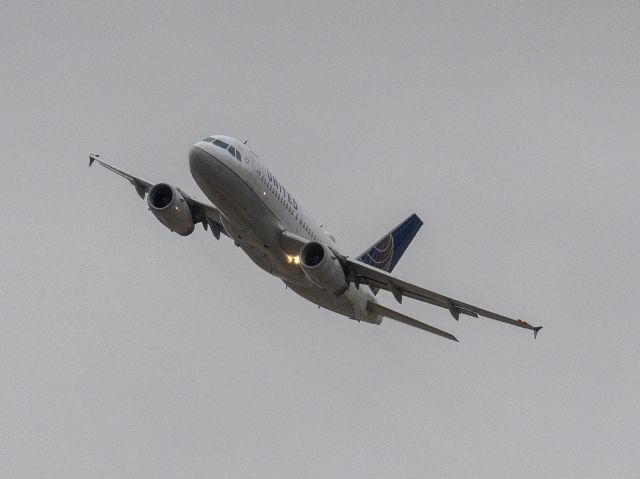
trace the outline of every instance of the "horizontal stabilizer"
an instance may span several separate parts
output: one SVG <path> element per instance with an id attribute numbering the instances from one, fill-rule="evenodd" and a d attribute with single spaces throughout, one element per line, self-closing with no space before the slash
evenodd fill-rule
<path id="1" fill-rule="evenodd" d="M 420 329 L 454 341 L 458 342 L 457 338 L 451 334 L 426 324 L 407 316 L 376 303 L 369 301 L 367 304 L 367 310 L 374 313 Z"/>

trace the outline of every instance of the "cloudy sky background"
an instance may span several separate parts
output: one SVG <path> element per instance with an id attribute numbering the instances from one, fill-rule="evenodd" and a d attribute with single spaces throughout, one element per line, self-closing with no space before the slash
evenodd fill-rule
<path id="1" fill-rule="evenodd" d="M 2 162 L 0 267 L 0 476 L 16 478 L 322 477 L 627 478 L 640 475 L 639 258 L 640 103 L 639 6 L 638 2 L 455 2 L 350 3 L 138 2 L 17 2 L 3 1 L 0 22 L 0 158 Z M 413 211 L 426 223 L 395 271 L 400 276 L 436 291 L 544 326 L 539 336 L 487 320 L 466 318 L 456 324 L 445 310 L 406 300 L 399 310 L 457 335 L 459 345 L 388 320 L 379 327 L 354 322 L 308 304 L 256 267 L 229 241 L 219 241 L 200 229 L 186 239 L 169 232 L 148 211 L 129 184 L 103 169 L 87 169 L 87 155 L 93 152 L 148 181 L 168 181 L 203 199 L 188 171 L 187 154 L 190 145 L 213 132 L 245 137 L 292 193 L 336 236 L 344 251 L 358 253 Z M 381 303 L 397 307 L 391 295 L 381 292 Z"/>

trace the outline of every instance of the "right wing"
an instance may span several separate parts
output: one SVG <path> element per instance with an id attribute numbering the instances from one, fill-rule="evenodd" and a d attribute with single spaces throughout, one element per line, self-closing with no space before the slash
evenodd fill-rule
<path id="1" fill-rule="evenodd" d="M 138 178 L 114 167 L 104 162 L 99 159 L 99 155 L 91 154 L 89 156 L 89 166 L 92 166 L 93 162 L 97 162 L 102 166 L 107 169 L 126 179 L 135 187 L 136 191 L 143 200 L 146 194 L 154 185 L 144 180 Z"/>
<path id="2" fill-rule="evenodd" d="M 221 233 L 229 236 L 225 229 L 221 220 L 221 213 L 215 206 L 206 204 L 198 201 L 192 198 L 181 190 L 179 190 L 189 205 L 194 224 L 202 223 L 204 229 L 206 230 L 210 227 L 214 236 L 219 239 Z M 153 188 L 154 184 L 134 176 L 115 167 L 99 159 L 99 155 L 91 154 L 89 157 L 89 166 L 96 162 L 105 168 L 128 180 L 134 187 L 139 196 L 144 200 L 147 193 Z"/>

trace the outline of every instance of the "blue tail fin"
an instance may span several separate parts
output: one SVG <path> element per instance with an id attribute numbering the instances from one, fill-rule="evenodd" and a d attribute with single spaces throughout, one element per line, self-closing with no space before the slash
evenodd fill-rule
<path id="1" fill-rule="evenodd" d="M 416 214 L 412 214 L 400 224 L 359 256 L 358 260 L 369 265 L 387 272 L 391 272 L 423 224 L 421 220 Z M 372 289 L 375 295 L 377 293 L 377 289 Z"/>

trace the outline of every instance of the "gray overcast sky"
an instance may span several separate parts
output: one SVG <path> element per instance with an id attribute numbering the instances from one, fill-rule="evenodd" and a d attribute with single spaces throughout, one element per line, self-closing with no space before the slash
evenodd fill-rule
<path id="1" fill-rule="evenodd" d="M 640 476 L 639 258 L 640 4 L 636 2 L 417 2 L 413 3 L 167 2 L 5 2 L 0 21 L 0 147 L 2 166 L 0 260 L 0 476 L 13 478 L 278 477 L 628 478 Z M 86 168 L 90 151 L 150 181 L 169 181 L 202 199 L 187 167 L 189 145 L 213 132 L 245 137 L 304 206 L 334 233 L 345 251 L 358 253 L 414 210 L 426 223 L 396 270 L 400 276 L 434 290 L 545 326 L 536 342 L 530 333 L 485 320 L 453 321 L 446 311 L 406 300 L 400 310 L 459 336 L 458 345 L 387 320 L 380 328 L 354 322 L 308 304 L 252 264 L 236 247 L 199 229 L 187 239 L 170 233 L 149 214 L 131 186 L 104 170 Z M 382 304 L 395 305 L 392 296 L 382 292 Z"/>

